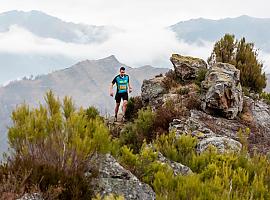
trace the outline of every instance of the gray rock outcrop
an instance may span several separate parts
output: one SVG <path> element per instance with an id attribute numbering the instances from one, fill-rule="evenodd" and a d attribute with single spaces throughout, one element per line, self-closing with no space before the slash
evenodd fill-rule
<path id="1" fill-rule="evenodd" d="M 230 151 L 235 152 L 240 152 L 242 148 L 242 144 L 239 142 L 233 139 L 227 137 L 217 136 L 213 136 L 215 137 L 206 138 L 200 141 L 197 145 L 197 151 L 198 153 L 202 153 L 204 151 L 211 145 L 215 147 L 218 151 L 218 152 L 222 153 Z"/>
<path id="2" fill-rule="evenodd" d="M 176 75 L 182 79 L 183 80 L 195 79 L 195 78 L 197 74 L 200 69 L 207 69 L 207 64 L 204 60 L 197 58 L 185 56 L 182 56 L 178 54 L 173 54 L 170 59 L 174 67 Z"/>
<path id="3" fill-rule="evenodd" d="M 253 100 L 252 98 L 245 96 L 244 99 L 245 105 L 247 108 L 245 109 L 248 109 L 248 113 L 251 117 L 250 122 L 252 122 L 256 124 L 258 126 L 264 129 L 264 133 L 266 136 L 270 136 L 270 105 L 267 104 L 261 100 Z"/>
<path id="4" fill-rule="evenodd" d="M 196 110 L 191 110 L 191 115 L 186 119 L 176 119 L 170 124 L 169 131 L 176 131 L 176 136 L 179 137 L 183 134 L 190 134 L 198 138 L 197 152 L 200 153 L 207 149 L 209 145 L 215 146 L 220 153 L 231 151 L 238 152 L 240 151 L 242 147 L 241 143 L 237 141 L 238 137 L 236 133 L 241 129 L 245 130 L 245 126 L 240 124 L 235 120 L 230 120 L 223 118 L 218 118 Z"/>
<path id="5" fill-rule="evenodd" d="M 172 169 L 174 173 L 175 176 L 180 175 L 188 175 L 193 173 L 191 169 L 188 167 L 184 165 L 183 165 L 180 163 L 170 160 L 165 157 L 164 157 L 162 153 L 158 152 L 158 159 L 161 163 L 165 163 L 169 165 Z"/>
<path id="6" fill-rule="evenodd" d="M 205 79 L 202 83 L 203 94 L 202 95 L 202 109 L 207 113 L 211 114 L 220 115 L 229 119 L 233 119 L 242 111 L 243 105 L 243 99 L 242 88 L 240 82 L 240 71 L 230 64 L 226 63 L 217 63 L 211 67 L 206 75 Z"/>
<path id="7" fill-rule="evenodd" d="M 99 155 L 97 160 L 99 168 L 99 176 L 97 181 L 99 186 L 95 189 L 95 193 L 104 196 L 111 194 L 122 195 L 127 200 L 151 200 L 156 199 L 155 193 L 150 186 L 146 184 L 139 181 L 137 177 L 136 177 L 129 171 L 124 168 L 111 156 L 111 155 L 108 154 L 104 155 Z"/>
<path id="8" fill-rule="evenodd" d="M 148 80 L 144 80 L 141 89 L 141 93 L 142 101 L 144 105 L 148 105 L 152 107 L 157 107 L 163 104 L 163 96 L 166 92 L 166 89 L 163 87 L 162 82 L 164 78 L 165 77 L 158 77 Z"/>

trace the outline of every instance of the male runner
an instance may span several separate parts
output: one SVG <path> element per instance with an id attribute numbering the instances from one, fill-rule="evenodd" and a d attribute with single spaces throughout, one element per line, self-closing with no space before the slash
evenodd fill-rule
<path id="1" fill-rule="evenodd" d="M 132 88 L 130 84 L 129 77 L 129 76 L 125 74 L 125 68 L 123 67 L 120 68 L 120 74 L 115 77 L 110 85 L 110 90 L 109 88 L 110 94 L 110 96 L 113 96 L 113 86 L 116 82 L 117 89 L 115 97 L 116 102 L 115 111 L 115 121 L 117 121 L 117 116 L 121 100 L 122 98 L 123 100 L 123 116 L 122 121 L 125 121 L 125 114 L 127 106 L 128 98 L 128 93 L 132 92 Z"/>

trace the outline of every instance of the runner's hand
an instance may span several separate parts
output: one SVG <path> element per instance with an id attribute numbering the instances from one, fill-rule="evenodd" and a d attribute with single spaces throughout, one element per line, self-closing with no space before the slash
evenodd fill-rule
<path id="1" fill-rule="evenodd" d="M 110 92 L 110 96 L 114 97 L 113 96 L 113 92 Z"/>

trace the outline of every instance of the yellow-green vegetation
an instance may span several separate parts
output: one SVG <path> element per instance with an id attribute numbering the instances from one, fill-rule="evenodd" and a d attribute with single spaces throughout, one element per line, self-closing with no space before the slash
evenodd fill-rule
<path id="1" fill-rule="evenodd" d="M 76 110 L 71 98 L 65 97 L 62 103 L 54 95 L 50 90 L 45 96 L 46 106 L 41 105 L 37 108 L 31 108 L 25 104 L 18 107 L 13 111 L 12 116 L 13 125 L 9 128 L 8 137 L 12 152 L 6 163 L 1 166 L 0 175 L 0 184 L 3 186 L 0 190 L 0 194 L 7 192 L 13 192 L 19 195 L 24 190 L 37 190 L 41 192 L 50 199 L 89 199 L 92 194 L 92 188 L 89 181 L 90 177 L 86 178 L 83 173 L 87 170 L 95 171 L 89 162 L 89 158 L 96 153 L 106 153 L 111 151 L 116 143 L 112 141 L 108 129 L 103 122 L 96 109 L 91 107 L 86 110 L 82 109 Z M 92 176 L 96 176 L 93 172 Z"/>
<path id="2" fill-rule="evenodd" d="M 264 92 L 263 91 L 260 95 L 260 99 L 261 97 L 264 101 L 265 100 L 266 103 L 270 105 L 270 93 Z"/>
<path id="3" fill-rule="evenodd" d="M 247 88 L 249 91 L 260 92 L 266 87 L 266 76 L 262 69 L 263 69 L 263 64 L 258 59 L 258 50 L 254 49 L 254 44 L 246 42 L 245 38 L 240 39 L 240 41 L 236 40 L 234 35 L 226 34 L 220 40 L 215 43 L 213 51 L 211 55 L 208 59 L 208 63 L 219 62 L 234 64 L 236 68 L 240 70 L 240 81 L 242 86 Z"/>
<path id="4" fill-rule="evenodd" d="M 121 144 L 126 144 L 136 151 L 137 153 L 140 149 L 141 145 L 142 145 L 144 140 L 150 141 L 153 137 L 152 133 L 155 117 L 155 113 L 153 113 L 149 106 L 148 108 L 139 110 L 138 113 L 138 118 L 133 121 L 135 122 L 127 124 L 120 134 L 120 140 Z"/>
<path id="5" fill-rule="evenodd" d="M 201 154 L 197 154 L 195 150 L 196 139 L 190 136 L 183 136 L 176 138 L 174 132 L 168 135 L 162 135 L 155 140 L 155 149 L 161 152 L 172 160 L 184 163 L 191 168 L 194 173 L 190 175 L 184 176 L 179 175 L 175 176 L 171 168 L 166 164 L 161 164 L 157 159 L 157 153 L 152 150 L 153 149 L 143 144 L 139 154 L 134 154 L 132 150 L 125 146 L 122 149 L 120 158 L 121 162 L 142 180 L 151 185 L 154 189 L 157 195 L 157 199 L 234 199 L 270 199 L 269 189 L 270 183 L 270 168 L 267 156 L 261 155 L 255 155 L 251 158 L 245 150 L 238 154 L 227 153 L 223 154 L 219 154 L 214 147 L 209 147 L 208 150 Z"/>
<path id="6" fill-rule="evenodd" d="M 184 56 L 177 54 L 172 54 L 171 59 L 173 59 L 188 63 L 195 62 L 193 61 L 202 62 L 204 61 L 202 59 L 188 56 Z"/>
<path id="7" fill-rule="evenodd" d="M 125 114 L 126 119 L 129 120 L 129 121 L 138 117 L 138 110 L 142 108 L 143 107 L 142 100 L 140 96 L 135 96 L 137 97 L 132 97 L 128 100 L 126 113 Z"/>
<path id="8" fill-rule="evenodd" d="M 270 165 L 268 156 L 254 153 L 251 156 L 248 152 L 248 137 L 250 130 L 239 130 L 238 137 L 243 146 L 242 151 L 238 153 L 225 153 L 221 154 L 212 146 L 202 153 L 198 154 L 196 150 L 197 139 L 189 135 L 177 135 L 173 132 L 165 131 L 167 124 L 173 116 L 177 116 L 179 112 L 173 110 L 172 105 L 153 111 L 149 108 L 140 109 L 135 119 L 126 125 L 120 135 L 120 146 L 117 138 L 113 139 L 98 112 L 93 106 L 87 109 L 75 109 L 74 104 L 70 98 L 66 97 L 62 102 L 54 96 L 52 92 L 48 92 L 45 97 L 47 105 L 31 108 L 26 105 L 19 106 L 12 114 L 13 123 L 9 129 L 9 141 L 13 152 L 5 164 L 0 165 L 0 198 L 4 198 L 6 194 L 14 193 L 14 199 L 25 192 L 41 192 L 46 199 L 102 199 L 100 195 L 94 197 L 92 189 L 95 185 L 93 181 L 97 174 L 96 170 L 89 161 L 89 157 L 96 153 L 112 153 L 124 167 L 128 169 L 142 181 L 150 185 L 156 193 L 158 200 L 168 199 L 172 200 L 179 199 L 260 199 L 270 199 Z M 194 172 L 184 176 L 175 174 L 172 168 L 167 164 L 160 162 L 158 158 L 158 151 L 169 159 L 187 166 Z M 103 199 L 123 199 L 121 196 L 109 195 Z M 91 176 L 86 177 L 85 172 L 91 168 Z"/>
<path id="9" fill-rule="evenodd" d="M 245 131 L 239 130 L 238 135 L 243 146 L 242 152 L 236 153 L 228 153 L 220 154 L 214 147 L 210 146 L 205 152 L 198 154 L 196 150 L 197 139 L 189 135 L 184 135 L 177 137 L 174 132 L 157 136 L 152 142 L 152 146 L 144 143 L 138 153 L 135 153 L 131 146 L 125 146 L 121 148 L 121 153 L 119 159 L 124 166 L 130 170 L 143 181 L 151 185 L 157 194 L 157 199 L 266 199 L 270 198 L 269 191 L 270 181 L 270 173 L 269 158 L 265 155 L 254 154 L 253 157 L 249 155 L 247 150 L 248 144 L 247 138 L 250 132 L 247 128 Z M 191 168 L 193 174 L 185 176 L 175 176 L 171 168 L 167 165 L 158 161 L 157 151 L 159 151 L 168 158 L 174 161 L 182 163 Z"/>

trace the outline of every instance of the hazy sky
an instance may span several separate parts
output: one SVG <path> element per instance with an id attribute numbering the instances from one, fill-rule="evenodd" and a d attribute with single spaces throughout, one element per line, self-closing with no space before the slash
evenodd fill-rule
<path id="1" fill-rule="evenodd" d="M 249 15 L 255 17 L 270 17 L 270 11 L 269 13 L 270 3 L 268 0 L 225 0 L 202 0 L 204 1 L 196 0 L 0 0 L 0 12 L 2 12 L 15 9 L 27 11 L 32 10 L 40 10 L 52 15 L 68 21 L 99 25 L 114 25 L 123 27 L 146 26 L 168 26 L 182 20 L 201 17 L 215 19 L 230 17 L 235 17 L 241 15 Z"/>
<path id="2" fill-rule="evenodd" d="M 205 46 L 198 46 L 195 44 L 188 44 L 182 41 L 177 40 L 174 33 L 163 28 L 184 20 L 201 17 L 205 18 L 216 19 L 246 15 L 263 18 L 270 18 L 270 2 L 266 0 L 227 0 L 225 1 L 217 0 L 121 0 L 27 0 L 0 0 L 0 13 L 5 11 L 16 10 L 30 11 L 31 10 L 39 10 L 66 21 L 96 25 L 113 25 L 121 28 L 125 31 L 112 36 L 109 40 L 101 44 L 92 44 L 88 45 L 69 43 L 53 39 L 39 38 L 21 27 L 13 26 L 8 32 L 0 33 L 0 52 L 25 53 L 32 55 L 38 54 L 42 55 L 59 54 L 71 57 L 78 61 L 86 59 L 99 59 L 113 54 L 123 63 L 135 67 L 149 64 L 154 66 L 165 67 L 172 67 L 169 58 L 172 53 L 178 53 L 206 59 L 210 54 L 213 47 L 213 43 L 205 42 Z M 260 51 L 260 57 L 270 73 L 270 55 Z"/>

